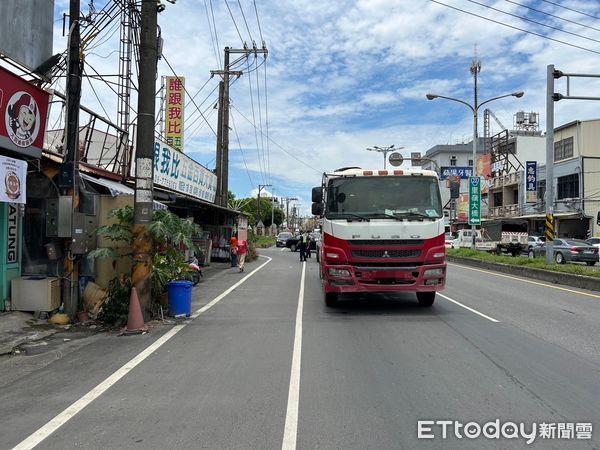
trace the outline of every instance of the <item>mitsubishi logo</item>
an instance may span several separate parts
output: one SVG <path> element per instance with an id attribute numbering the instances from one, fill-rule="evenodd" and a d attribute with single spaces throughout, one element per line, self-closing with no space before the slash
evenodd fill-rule
<path id="1" fill-rule="evenodd" d="M 382 256 L 384 258 L 390 258 L 390 254 L 389 256 L 387 249 L 386 252 L 385 250 Z"/>

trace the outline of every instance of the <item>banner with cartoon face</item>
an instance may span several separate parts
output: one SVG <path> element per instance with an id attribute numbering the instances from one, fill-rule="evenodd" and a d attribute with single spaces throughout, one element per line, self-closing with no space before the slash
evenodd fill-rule
<path id="1" fill-rule="evenodd" d="M 27 165 L 26 161 L 0 156 L 0 202 L 18 203 L 25 204 L 26 202 L 26 187 Z"/>
<path id="2" fill-rule="evenodd" d="M 0 67 L 0 148 L 23 154 L 32 157 L 40 158 L 44 140 L 49 98 L 49 94 L 44 91 Z"/>

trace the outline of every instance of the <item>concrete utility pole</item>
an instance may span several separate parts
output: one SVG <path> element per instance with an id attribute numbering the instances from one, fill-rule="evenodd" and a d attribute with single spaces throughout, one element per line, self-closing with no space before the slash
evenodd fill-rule
<path id="1" fill-rule="evenodd" d="M 258 187 L 259 187 L 257 197 L 257 226 L 260 221 L 261 221 L 260 214 L 260 194 L 263 188 L 265 187 L 269 187 L 273 186 L 271 184 L 267 184 L 263 185 L 259 184 Z"/>
<path id="2" fill-rule="evenodd" d="M 285 200 L 286 206 L 286 224 L 287 228 L 290 228 L 289 217 L 289 202 L 292 201 L 296 201 L 299 199 L 295 197 L 282 197 L 281 201 Z"/>
<path id="3" fill-rule="evenodd" d="M 133 251 L 132 285 L 136 288 L 144 317 L 147 318 L 151 301 L 151 276 L 153 251 L 151 238 L 148 231 L 148 226 L 152 220 L 153 206 L 153 170 L 154 148 L 155 99 L 157 64 L 158 59 L 157 50 L 157 0 L 143 0 L 141 7 L 141 22 L 140 45 L 138 111 L 138 127 L 136 139 L 136 172 L 134 206 Z"/>
<path id="4" fill-rule="evenodd" d="M 63 175 L 59 182 L 66 195 L 71 195 L 72 199 L 71 208 L 71 225 L 79 205 L 79 191 L 78 187 L 79 177 L 79 117 L 81 90 L 82 64 L 80 57 L 80 0 L 71 0 L 69 14 L 68 52 L 66 98 L 66 114 L 64 140 L 66 151 L 66 161 L 61 171 Z M 79 263 L 75 259 L 72 247 L 73 240 L 71 237 L 66 244 L 68 249 L 63 265 L 65 274 L 68 274 L 69 284 L 63 288 L 65 312 L 73 318 L 77 312 L 78 306 L 78 279 Z"/>
<path id="5" fill-rule="evenodd" d="M 229 132 L 229 85 L 230 75 L 241 76 L 244 72 L 230 70 L 230 67 L 236 65 L 241 59 L 245 58 L 252 53 L 256 55 L 260 53 L 266 56 L 268 52 L 263 41 L 263 49 L 258 49 L 255 44 L 251 50 L 245 46 L 244 49 L 233 49 L 229 47 L 224 48 L 224 70 L 211 71 L 211 75 L 221 75 L 223 79 L 219 86 L 219 108 L 217 130 L 216 166 L 217 184 L 215 203 L 223 207 L 227 207 L 228 194 Z M 230 54 L 240 54 L 243 55 L 230 64 Z"/>

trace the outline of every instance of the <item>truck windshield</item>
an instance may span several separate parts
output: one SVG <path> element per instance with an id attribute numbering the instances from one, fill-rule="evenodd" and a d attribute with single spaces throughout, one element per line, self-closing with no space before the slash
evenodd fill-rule
<path id="1" fill-rule="evenodd" d="M 389 217 L 406 218 L 428 218 L 435 219 L 443 216 L 438 181 L 435 177 L 421 176 L 374 176 L 368 177 L 336 178 L 329 182 L 325 216 L 330 219 L 343 218 L 355 215 L 372 218 L 385 218 Z"/>

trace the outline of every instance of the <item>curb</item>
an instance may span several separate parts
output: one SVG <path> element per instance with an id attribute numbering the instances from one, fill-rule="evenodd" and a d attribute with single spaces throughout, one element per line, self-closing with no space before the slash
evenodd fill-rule
<path id="1" fill-rule="evenodd" d="M 600 291 L 600 278 L 590 277 L 581 275 L 573 274 L 560 273 L 547 270 L 530 268 L 523 266 L 512 266 L 504 264 L 446 255 L 447 261 L 459 263 L 468 266 L 481 268 L 503 273 L 520 276 L 550 283 L 567 286 L 596 291 Z"/>

